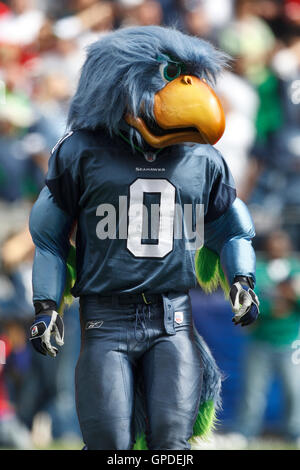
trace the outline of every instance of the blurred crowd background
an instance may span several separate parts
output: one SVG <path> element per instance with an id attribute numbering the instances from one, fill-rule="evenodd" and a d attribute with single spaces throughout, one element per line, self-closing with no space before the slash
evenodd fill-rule
<path id="1" fill-rule="evenodd" d="M 33 315 L 31 300 L 31 274 L 33 247 L 27 226 L 30 209 L 42 187 L 50 150 L 64 133 L 69 100 L 74 92 L 87 45 L 114 29 L 130 25 L 167 25 L 209 40 L 232 56 L 231 66 L 218 81 L 217 91 L 223 102 L 227 124 L 224 136 L 217 145 L 227 161 L 235 178 L 238 194 L 249 206 L 256 225 L 257 235 L 255 246 L 258 253 L 257 292 L 261 301 L 261 315 L 254 328 L 234 328 L 231 322 L 232 311 L 221 292 L 205 297 L 199 288 L 192 293 L 195 319 L 198 330 L 207 340 L 224 374 L 223 395 L 223 409 L 220 413 L 218 431 L 211 446 L 239 448 L 253 445 L 260 436 L 268 436 L 273 441 L 279 437 L 282 446 L 300 447 L 300 260 L 300 0 L 59 0 L 0 0 L 0 340 L 0 377 L 0 448 L 46 448 L 56 446 L 80 448 L 81 440 L 74 404 L 74 369 L 79 351 L 78 307 L 76 303 L 65 313 L 66 335 L 65 346 L 56 360 L 36 355 L 28 344 L 28 327 Z"/>

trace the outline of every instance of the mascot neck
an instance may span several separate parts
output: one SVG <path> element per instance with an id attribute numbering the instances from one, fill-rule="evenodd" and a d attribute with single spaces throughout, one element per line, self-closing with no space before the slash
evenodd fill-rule
<path id="1" fill-rule="evenodd" d="M 158 149 L 151 146 L 141 137 L 141 141 L 134 137 L 131 141 L 131 127 L 127 124 L 125 120 L 122 120 L 119 127 L 119 135 L 128 145 L 133 146 L 136 151 L 142 153 L 148 161 L 154 161 L 157 155 L 163 148 Z M 138 131 L 134 130 L 134 134 Z"/>

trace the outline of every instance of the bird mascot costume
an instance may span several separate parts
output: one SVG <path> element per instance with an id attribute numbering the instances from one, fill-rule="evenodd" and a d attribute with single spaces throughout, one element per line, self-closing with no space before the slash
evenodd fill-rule
<path id="1" fill-rule="evenodd" d="M 67 133 L 52 150 L 45 186 L 31 212 L 30 229 L 36 247 L 33 270 L 33 295 L 36 317 L 30 331 L 31 343 L 38 352 L 55 357 L 58 350 L 50 341 L 63 346 L 64 332 L 62 316 L 63 305 L 70 295 L 80 298 L 82 345 L 75 375 L 77 412 L 86 449 L 189 449 L 195 436 L 203 436 L 212 428 L 220 402 L 221 374 L 206 344 L 193 326 L 189 289 L 199 284 L 207 293 L 222 285 L 234 311 L 233 322 L 244 326 L 254 322 L 259 312 L 257 298 L 253 290 L 255 281 L 255 256 L 251 243 L 254 227 L 246 206 L 237 198 L 232 176 L 221 154 L 213 146 L 224 132 L 224 114 L 219 100 L 212 88 L 216 77 L 226 63 L 226 56 L 205 41 L 164 27 L 148 26 L 121 29 L 111 33 L 89 47 L 77 89 L 70 106 Z M 69 240 L 76 227 L 75 247 Z"/>

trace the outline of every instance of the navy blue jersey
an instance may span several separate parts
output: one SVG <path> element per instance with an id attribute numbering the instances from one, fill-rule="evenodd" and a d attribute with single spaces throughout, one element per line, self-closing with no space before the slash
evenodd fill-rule
<path id="1" fill-rule="evenodd" d="M 50 159 L 46 183 L 59 207 L 77 220 L 78 225 L 76 238 L 77 256 L 77 280 L 72 292 L 75 296 L 97 293 L 102 295 L 120 293 L 161 293 L 171 291 L 185 291 L 196 285 L 194 263 L 195 247 L 193 239 L 198 213 L 202 211 L 206 222 L 216 220 L 231 206 L 236 196 L 233 179 L 227 166 L 219 152 L 209 145 L 179 145 L 162 149 L 153 160 L 139 151 L 133 151 L 130 145 L 118 136 L 110 137 L 105 131 L 74 131 L 57 145 Z M 191 218 L 191 228 L 187 227 L 186 212 Z"/>

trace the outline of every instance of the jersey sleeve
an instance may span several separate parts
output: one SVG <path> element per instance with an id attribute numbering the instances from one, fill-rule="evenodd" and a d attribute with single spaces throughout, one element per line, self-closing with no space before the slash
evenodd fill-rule
<path id="1" fill-rule="evenodd" d="M 222 267 L 230 285 L 233 283 L 235 277 L 239 275 L 251 277 L 255 283 L 255 255 L 251 241 L 255 234 L 255 228 L 250 214 L 245 204 L 237 197 L 232 205 L 222 216 L 210 223 L 205 224 L 205 232 L 204 236 L 205 242 L 205 246 L 219 255 Z"/>
<path id="2" fill-rule="evenodd" d="M 67 213 L 71 217 L 76 218 L 78 211 L 78 205 L 80 197 L 80 174 L 79 170 L 80 164 L 80 152 L 78 146 L 76 146 L 76 141 L 70 133 L 58 142 L 52 151 L 52 152 L 48 165 L 48 171 L 45 182 L 58 207 Z"/>
<path id="3" fill-rule="evenodd" d="M 66 262 L 70 247 L 69 239 L 73 222 L 72 218 L 58 207 L 48 188 L 46 186 L 41 192 L 31 211 L 29 222 L 29 226 L 32 238 L 35 245 L 35 254 L 33 266 L 32 282 L 33 288 L 33 301 L 44 300 L 54 300 L 59 308 L 66 282 Z"/>
<path id="4" fill-rule="evenodd" d="M 208 206 L 205 217 L 205 222 L 211 222 L 222 216 L 231 206 L 236 198 L 236 193 L 235 184 L 228 166 L 220 153 L 215 150 L 216 154 L 210 192 Z"/>

